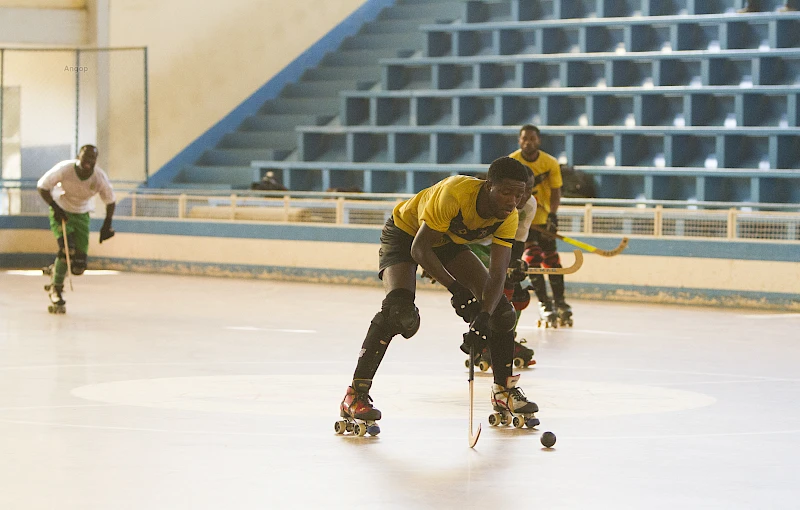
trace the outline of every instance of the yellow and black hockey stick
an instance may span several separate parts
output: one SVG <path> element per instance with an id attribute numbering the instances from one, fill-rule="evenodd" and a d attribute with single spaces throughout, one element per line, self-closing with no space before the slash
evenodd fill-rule
<path id="1" fill-rule="evenodd" d="M 567 243 L 593 253 L 606 257 L 613 257 L 624 251 L 628 244 L 629 240 L 627 237 L 623 237 L 622 240 L 618 246 L 612 250 L 603 250 L 583 242 L 555 233 L 550 232 L 544 228 L 536 225 L 531 225 L 530 228 L 548 236 L 559 239 Z"/>

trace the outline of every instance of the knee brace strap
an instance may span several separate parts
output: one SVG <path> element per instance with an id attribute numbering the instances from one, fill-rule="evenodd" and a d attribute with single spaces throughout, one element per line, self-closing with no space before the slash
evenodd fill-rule
<path id="1" fill-rule="evenodd" d="M 516 323 L 517 318 L 514 308 L 504 295 L 491 315 L 490 320 L 490 327 L 494 332 L 501 333 L 512 331 Z"/>
<path id="2" fill-rule="evenodd" d="M 389 335 L 393 336 L 400 333 L 404 338 L 410 338 L 418 331 L 420 324 L 420 318 L 418 309 L 414 303 L 414 293 L 405 289 L 396 289 L 388 294 L 382 303 L 382 308 L 380 313 L 372 320 L 374 324 L 379 314 L 385 320 L 384 328 Z"/>

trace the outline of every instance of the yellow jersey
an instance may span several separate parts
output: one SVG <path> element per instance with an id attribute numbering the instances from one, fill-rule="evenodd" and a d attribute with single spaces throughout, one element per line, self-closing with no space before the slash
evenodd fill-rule
<path id="1" fill-rule="evenodd" d="M 538 225 L 546 224 L 548 214 L 550 213 L 550 204 L 551 190 L 561 188 L 563 184 L 559 163 L 556 158 L 545 152 L 540 150 L 538 158 L 533 162 L 526 161 L 521 153 L 521 150 L 516 150 L 508 156 L 515 159 L 532 170 L 535 178 L 536 185 L 535 187 L 536 191 L 535 195 L 538 205 L 537 210 L 532 223 Z"/>
<path id="2" fill-rule="evenodd" d="M 518 214 L 516 210 L 505 219 L 493 218 L 482 218 L 477 212 L 476 204 L 479 192 L 485 181 L 469 176 L 457 175 L 445 179 L 432 186 L 421 191 L 411 198 L 399 204 L 394 208 L 393 217 L 396 226 L 413 237 L 423 221 L 433 230 L 445 233 L 442 240 L 435 246 L 439 246 L 452 242 L 458 244 L 467 244 L 491 237 L 493 243 L 508 247 L 512 246 L 518 223 Z"/>

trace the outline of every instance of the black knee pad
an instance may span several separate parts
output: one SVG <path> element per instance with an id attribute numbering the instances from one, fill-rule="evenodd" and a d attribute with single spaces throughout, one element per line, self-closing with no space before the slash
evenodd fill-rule
<path id="1" fill-rule="evenodd" d="M 382 303 L 382 308 L 380 313 L 373 320 L 373 324 L 380 314 L 384 320 L 384 327 L 387 333 L 393 336 L 400 333 L 406 339 L 410 338 L 418 331 L 420 324 L 420 318 L 418 309 L 414 303 L 414 293 L 405 289 L 396 289 L 388 294 Z"/>
<path id="2" fill-rule="evenodd" d="M 82 275 L 85 271 L 87 267 L 87 255 L 88 254 L 76 251 L 73 253 L 75 254 L 71 253 L 71 270 L 73 275 Z"/>
<path id="3" fill-rule="evenodd" d="M 490 327 L 494 332 L 501 333 L 509 332 L 513 330 L 517 320 L 516 313 L 514 308 L 505 296 L 502 296 L 498 304 L 490 318 Z"/>

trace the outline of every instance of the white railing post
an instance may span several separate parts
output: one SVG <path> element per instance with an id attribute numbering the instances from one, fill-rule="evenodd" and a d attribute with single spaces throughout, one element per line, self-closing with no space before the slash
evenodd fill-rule
<path id="1" fill-rule="evenodd" d="M 734 207 L 728 210 L 727 221 L 727 239 L 733 239 L 737 238 L 736 232 L 737 228 L 737 211 Z"/>
<path id="2" fill-rule="evenodd" d="M 593 232 L 592 219 L 592 204 L 588 202 L 585 206 L 584 217 L 584 228 L 583 230 L 585 234 L 590 234 Z"/>
<path id="3" fill-rule="evenodd" d="M 339 197 L 336 199 L 335 218 L 335 223 L 340 224 L 344 223 L 344 206 L 345 202 L 343 197 Z"/>
<path id="4" fill-rule="evenodd" d="M 178 203 L 178 217 L 183 220 L 186 216 L 186 205 L 187 197 L 185 193 L 183 193 L 179 196 Z"/>
<path id="5" fill-rule="evenodd" d="M 131 196 L 131 217 L 136 217 L 137 215 L 137 194 L 135 191 Z"/>
<path id="6" fill-rule="evenodd" d="M 231 194 L 230 198 L 231 202 L 231 218 L 229 218 L 235 221 L 236 217 L 237 197 L 236 194 Z"/>
<path id="7" fill-rule="evenodd" d="M 290 213 L 291 199 L 289 195 L 284 195 L 284 211 L 285 221 L 288 223 L 290 220 Z"/>
<path id="8" fill-rule="evenodd" d="M 661 237 L 663 234 L 663 205 L 657 205 L 654 209 L 654 228 L 653 233 L 654 237 Z"/>

